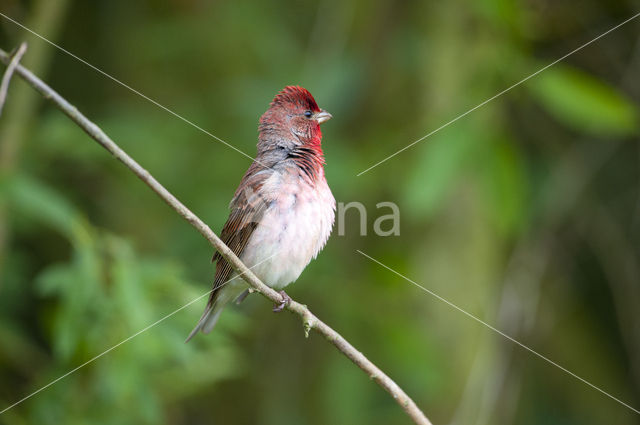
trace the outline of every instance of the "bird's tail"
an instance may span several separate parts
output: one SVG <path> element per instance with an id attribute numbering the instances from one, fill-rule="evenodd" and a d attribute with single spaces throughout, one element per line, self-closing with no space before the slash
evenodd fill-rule
<path id="1" fill-rule="evenodd" d="M 185 343 L 192 339 L 200 330 L 205 334 L 210 332 L 213 328 L 217 322 L 221 314 L 226 303 L 218 299 L 209 304 L 206 308 L 202 316 L 195 327 L 191 332 L 185 341 Z"/>

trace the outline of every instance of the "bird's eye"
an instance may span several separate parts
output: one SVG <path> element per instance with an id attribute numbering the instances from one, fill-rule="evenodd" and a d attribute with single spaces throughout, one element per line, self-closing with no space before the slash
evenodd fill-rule
<path id="1" fill-rule="evenodd" d="M 307 118 L 311 118 L 312 116 L 312 112 L 309 110 L 308 110 L 304 112 L 304 116 Z"/>

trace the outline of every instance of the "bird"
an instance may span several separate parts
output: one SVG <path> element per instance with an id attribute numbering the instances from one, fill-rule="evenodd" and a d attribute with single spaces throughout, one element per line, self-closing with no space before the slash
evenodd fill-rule
<path id="1" fill-rule="evenodd" d="M 283 288 L 297 280 L 305 268 L 325 246 L 334 224 L 336 203 L 325 177 L 320 125 L 333 117 L 330 113 L 320 108 L 309 91 L 299 86 L 287 86 L 276 95 L 259 121 L 258 132 L 257 155 L 242 178 L 230 204 L 230 214 L 221 232 L 221 239 L 265 284 L 279 291 L 284 300 L 273 307 L 274 312 L 282 311 L 291 300 Z M 185 342 L 194 337 L 199 332 L 210 333 L 228 302 L 241 302 L 250 291 L 248 286 L 218 251 L 211 260 L 217 264 L 213 285 L 204 313 Z"/>

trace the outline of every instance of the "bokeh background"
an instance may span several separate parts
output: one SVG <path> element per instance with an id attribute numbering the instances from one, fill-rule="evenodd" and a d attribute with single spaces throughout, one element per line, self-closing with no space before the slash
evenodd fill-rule
<path id="1" fill-rule="evenodd" d="M 287 84 L 303 84 L 335 118 L 323 126 L 327 178 L 338 202 L 361 201 L 367 208 L 367 236 L 360 235 L 356 211 L 347 212 L 345 236 L 333 235 L 324 251 L 287 292 L 333 326 L 399 383 L 436 424 L 639 424 L 639 415 L 355 252 L 358 248 L 634 407 L 640 409 L 640 158 L 638 115 L 640 96 L 640 18 L 624 26 L 367 173 L 356 174 L 640 11 L 639 1 L 464 0 L 417 2 L 322 1 L 231 2 L 188 0 L 144 1 L 2 0 L 1 11 L 245 152 L 254 154 L 258 119 L 276 92 Z M 203 238 L 69 120 L 16 77 L 0 125 L 0 410 L 206 292 L 212 279 L 211 249 Z M 213 335 L 182 343 L 205 307 L 202 299 L 0 416 L 1 424 L 401 424 L 410 422 L 393 400 L 317 334 L 305 340 L 299 319 L 287 313 L 274 315 L 268 302 L 255 294 L 238 307 L 227 309 Z M 23 61 L 89 117 L 218 232 L 226 219 L 228 203 L 249 162 L 246 158 L 1 17 L 0 47 L 9 51 L 25 39 L 30 45 Z M 372 222 L 389 210 L 376 208 L 377 202 L 394 201 L 401 210 L 401 235 L 376 237 Z"/>

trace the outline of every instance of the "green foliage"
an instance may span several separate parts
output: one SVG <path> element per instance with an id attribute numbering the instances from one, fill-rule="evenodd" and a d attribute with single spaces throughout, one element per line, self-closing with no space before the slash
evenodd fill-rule
<path id="1" fill-rule="evenodd" d="M 638 109 L 627 97 L 606 83 L 582 71 L 563 64 L 560 64 L 543 72 L 528 84 L 532 94 L 556 119 L 577 131 L 597 135 L 626 135 L 638 130 Z"/>
<path id="2" fill-rule="evenodd" d="M 408 179 L 405 188 L 405 201 L 414 213 L 423 216 L 432 214 L 435 208 L 443 205 L 445 195 L 449 193 L 456 179 L 463 175 L 464 166 L 468 165 L 476 144 L 483 143 L 475 137 L 471 126 L 466 122 L 435 135 L 426 142 L 419 157 L 419 161 L 412 169 L 412 174 Z"/>
<path id="3" fill-rule="evenodd" d="M 55 391 L 45 392 L 31 402 L 30 417 L 34 423 L 70 423 L 105 422 L 105 417 L 112 416 L 106 423 L 156 423 L 161 420 L 160 405 L 173 402 L 189 395 L 197 389 L 238 374 L 242 367 L 241 356 L 233 342 L 225 339 L 226 326 L 221 326 L 208 351 L 202 344 L 183 345 L 185 330 L 192 324 L 187 318 L 168 320 L 162 319 L 188 302 L 207 294 L 184 279 L 182 271 L 173 262 L 140 257 L 126 239 L 112 235 L 89 224 L 80 212 L 54 189 L 28 177 L 17 176 L 3 183 L 3 196 L 12 212 L 30 224 L 36 233 L 48 228 L 60 234 L 69 245 L 69 260 L 48 265 L 34 278 L 37 296 L 54 303 L 39 314 L 38 321 L 42 323 L 46 340 L 51 342 L 52 358 L 40 366 L 42 376 L 34 382 L 35 389 L 85 361 L 91 365 L 56 384 Z M 126 418 L 109 415 L 113 410 L 130 412 Z M 93 399 L 102 401 L 97 409 L 92 409 Z M 126 343 L 135 334 L 136 343 Z M 138 384 L 147 381 L 144 391 Z M 184 379 L 190 384 L 175 384 Z M 210 358 L 216 359 L 215 365 L 210 364 Z"/>
<path id="4" fill-rule="evenodd" d="M 246 153 L 255 153 L 257 120 L 275 93 L 288 83 L 306 86 L 335 118 L 322 126 L 327 178 L 337 201 L 366 204 L 368 236 L 358 237 L 357 220 L 347 221 L 346 236 L 332 235 L 326 248 L 288 291 L 330 324 L 401 385 L 436 424 L 635 424 L 637 415 L 406 281 L 355 253 L 358 248 L 633 406 L 640 406 L 638 299 L 640 227 L 638 216 L 638 115 L 640 62 L 637 57 L 637 22 L 627 24 L 456 121 L 361 176 L 355 175 L 636 13 L 627 3 L 602 2 L 570 7 L 561 2 L 525 3 L 508 0 L 432 2 L 150 2 L 110 1 L 76 2 L 63 14 L 63 2 L 11 0 L 2 12 L 29 23 L 36 12 L 53 21 L 60 7 L 61 23 L 35 27 L 58 44 Z M 15 79 L 0 124 L 0 410 L 86 362 L 91 362 L 0 416 L 0 424 L 196 424 L 384 424 L 409 423 L 403 412 L 389 396 L 318 336 L 305 339 L 298 318 L 272 314 L 268 303 L 256 296 L 226 310 L 214 333 L 183 343 L 202 311 L 213 273 L 210 246 L 138 180 L 62 114 L 44 102 L 25 107 L 32 91 Z M 34 36 L 24 61 L 41 64 L 38 74 L 104 130 L 216 231 L 224 225 L 229 201 L 250 160 Z M 401 236 L 380 238 L 372 232 L 378 202 L 393 201 L 400 207 Z M 0 47 L 8 51 L 29 35 L 0 18 Z"/>

